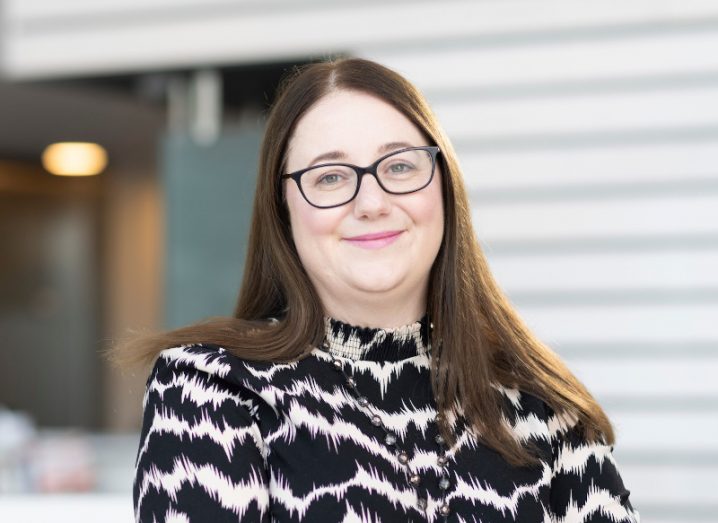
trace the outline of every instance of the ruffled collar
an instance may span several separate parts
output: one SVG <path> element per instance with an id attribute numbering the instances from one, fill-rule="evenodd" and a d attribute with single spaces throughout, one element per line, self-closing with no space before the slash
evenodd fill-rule
<path id="1" fill-rule="evenodd" d="M 395 328 L 386 328 L 363 327 L 350 324 L 328 316 L 324 316 L 325 328 L 325 342 L 321 349 L 339 357 L 344 357 L 356 360 L 383 361 L 398 361 L 430 352 L 428 315 L 426 313 L 422 318 L 415 322 Z"/>

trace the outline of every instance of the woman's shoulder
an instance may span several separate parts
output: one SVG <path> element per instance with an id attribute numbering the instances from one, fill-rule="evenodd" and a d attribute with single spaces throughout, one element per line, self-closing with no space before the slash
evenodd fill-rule
<path id="1" fill-rule="evenodd" d="M 164 406 L 175 405 L 174 410 L 189 415 L 199 409 L 209 408 L 218 415 L 225 415 L 226 408 L 233 409 L 240 405 L 247 408 L 252 417 L 256 419 L 268 405 L 273 411 L 275 407 L 276 390 L 284 387 L 283 382 L 290 378 L 276 373 L 283 364 L 264 361 L 254 361 L 238 357 L 225 348 L 213 344 L 195 343 L 166 348 L 160 352 L 147 379 L 144 404 L 153 403 Z"/>
<path id="2" fill-rule="evenodd" d="M 536 394 L 519 388 L 500 385 L 493 385 L 499 391 L 504 399 L 504 410 L 507 421 L 512 427 L 517 436 L 523 439 L 535 438 L 539 439 L 552 440 L 576 427 L 579 418 L 570 411 L 559 411 L 555 409 L 546 401 Z"/>
<path id="3" fill-rule="evenodd" d="M 219 345 L 208 343 L 194 343 L 166 348 L 160 352 L 156 360 L 150 379 L 159 373 L 166 375 L 190 374 L 210 379 L 216 385 L 237 386 L 257 391 L 269 386 L 281 385 L 286 382 L 291 381 L 296 375 L 301 360 L 288 363 L 246 359 L 238 356 L 229 350 Z"/>
<path id="4" fill-rule="evenodd" d="M 166 348 L 159 353 L 155 366 L 162 365 L 174 369 L 184 369 L 191 368 L 204 373 L 216 376 L 220 378 L 243 377 L 251 376 L 253 371 L 269 370 L 280 364 L 269 361 L 263 361 L 241 358 L 222 346 L 210 343 L 194 343 Z"/>

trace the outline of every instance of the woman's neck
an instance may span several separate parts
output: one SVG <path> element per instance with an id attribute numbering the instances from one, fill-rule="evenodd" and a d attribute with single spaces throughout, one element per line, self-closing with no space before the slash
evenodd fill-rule
<path id="1" fill-rule="evenodd" d="M 375 294 L 371 300 L 362 301 L 361 299 L 350 301 L 344 300 L 340 302 L 324 297 L 322 301 L 326 316 L 339 320 L 348 324 L 357 326 L 389 329 L 404 326 L 417 321 L 426 313 L 426 300 L 390 300 Z"/>

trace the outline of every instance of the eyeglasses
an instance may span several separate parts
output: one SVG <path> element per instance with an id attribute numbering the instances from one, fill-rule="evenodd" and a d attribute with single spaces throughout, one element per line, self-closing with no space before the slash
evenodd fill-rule
<path id="1" fill-rule="evenodd" d="M 369 174 L 375 177 L 380 187 L 389 194 L 406 194 L 418 191 L 429 185 L 434 175 L 437 154 L 441 149 L 437 146 L 418 146 L 397 150 L 383 156 L 367 167 L 361 167 L 346 163 L 328 163 L 316 165 L 287 174 L 282 174 L 281 179 L 291 178 L 296 182 L 302 195 L 309 204 L 318 208 L 329 208 L 341 206 L 353 200 L 358 194 L 363 176 Z"/>

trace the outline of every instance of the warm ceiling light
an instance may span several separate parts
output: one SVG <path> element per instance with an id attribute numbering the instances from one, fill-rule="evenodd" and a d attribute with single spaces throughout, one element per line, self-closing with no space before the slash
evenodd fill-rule
<path id="1" fill-rule="evenodd" d="M 57 142 L 46 147 L 42 155 L 42 163 L 46 170 L 55 175 L 74 176 L 86 176 L 98 174 L 104 170 L 107 165 L 107 154 L 104 148 L 97 144 L 85 142 Z"/>

